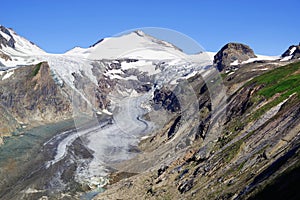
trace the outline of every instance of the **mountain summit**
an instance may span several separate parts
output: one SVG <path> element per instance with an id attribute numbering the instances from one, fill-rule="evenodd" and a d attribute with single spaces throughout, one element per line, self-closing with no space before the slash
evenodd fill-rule
<path id="1" fill-rule="evenodd" d="M 229 43 L 224 46 L 221 49 L 214 57 L 214 63 L 219 71 L 222 71 L 228 67 L 232 64 L 236 62 L 239 63 L 247 60 L 251 58 L 256 58 L 257 56 L 255 55 L 253 50 L 248 46 L 244 44 L 238 43 Z"/>
<path id="2" fill-rule="evenodd" d="M 135 58 L 152 59 L 171 58 L 169 59 L 175 58 L 182 57 L 186 56 L 180 49 L 172 44 L 155 38 L 139 30 L 119 36 L 107 38 L 105 38 L 88 48 L 83 48 L 77 47 L 65 53 L 66 55 L 73 56 L 82 56 L 86 58 L 93 59 L 103 59 L 126 58 Z"/>
<path id="3" fill-rule="evenodd" d="M 300 58 L 300 42 L 299 45 L 293 45 L 291 46 L 281 55 L 282 59 L 288 60 L 289 59 L 296 59 Z"/>

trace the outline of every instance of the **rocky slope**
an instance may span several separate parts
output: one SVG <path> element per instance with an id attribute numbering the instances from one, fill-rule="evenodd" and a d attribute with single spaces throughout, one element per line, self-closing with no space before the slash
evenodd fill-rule
<path id="1" fill-rule="evenodd" d="M 242 65 L 233 73 L 222 73 L 228 99 L 226 105 L 219 105 L 219 110 L 223 110 L 225 117 L 213 117 L 207 84 L 200 79 L 195 77 L 189 80 L 197 92 L 199 108 L 198 113 L 200 117 L 195 121 L 191 122 L 192 126 L 184 126 L 188 121 L 184 123 L 180 120 L 181 113 L 173 109 L 168 109 L 172 101 L 177 109 L 176 101 L 169 100 L 171 92 L 162 91 L 154 96 L 154 102 L 169 102 L 166 104 L 160 103 L 161 107 L 174 115 L 166 127 L 140 143 L 140 149 L 145 152 L 140 157 L 129 161 L 123 164 L 124 173 L 130 169 L 138 170 L 145 167 L 145 163 L 156 163 L 148 166 L 148 170 L 129 178 L 124 179 L 107 187 L 107 190 L 94 199 L 211 199 L 262 199 L 271 197 L 275 199 L 296 199 L 300 197 L 294 184 L 299 180 L 299 132 L 300 122 L 298 118 L 300 107 L 299 98 L 300 92 L 298 83 L 299 81 L 300 63 L 297 59 L 289 62 L 274 61 L 250 63 Z M 117 173 L 111 178 L 114 182 L 118 177 L 125 177 L 121 173 Z M 172 143 L 172 148 L 168 147 Z"/>

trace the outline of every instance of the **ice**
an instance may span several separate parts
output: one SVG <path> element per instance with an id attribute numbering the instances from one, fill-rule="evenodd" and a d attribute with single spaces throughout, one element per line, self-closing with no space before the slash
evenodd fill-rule
<path id="1" fill-rule="evenodd" d="M 90 133 L 97 132 L 95 131 L 99 130 L 99 129 L 98 125 L 97 127 L 93 127 L 89 129 L 84 130 L 77 132 L 70 132 L 68 136 L 60 142 L 56 150 L 56 154 L 53 160 L 47 162 L 46 166 L 47 168 L 52 165 L 53 165 L 63 159 L 67 154 L 68 147 L 74 142 L 77 138 L 87 134 Z M 65 134 L 64 132 L 63 134 Z"/>
<path id="2" fill-rule="evenodd" d="M 63 79 L 67 84 L 73 88 L 75 88 L 73 81 L 74 81 L 74 78 L 72 74 L 74 72 L 80 74 L 82 70 L 96 86 L 97 84 L 97 80 L 92 71 L 93 66 L 91 65 L 91 61 L 85 59 L 66 56 L 65 55 L 53 54 L 49 54 L 47 55 L 39 56 L 38 59 L 41 60 L 47 61 L 49 64 L 51 69 L 53 69 L 57 74 L 58 75 L 63 78 Z"/>

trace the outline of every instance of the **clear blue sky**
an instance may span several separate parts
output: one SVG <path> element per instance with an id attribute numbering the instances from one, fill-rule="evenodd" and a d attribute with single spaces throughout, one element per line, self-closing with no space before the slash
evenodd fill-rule
<path id="1" fill-rule="evenodd" d="M 87 47 L 104 37 L 108 37 L 127 30 L 142 27 L 162 27 L 176 30 L 189 36 L 195 40 L 208 51 L 217 51 L 225 44 L 229 42 L 238 42 L 245 43 L 251 46 L 257 54 L 274 55 L 280 55 L 290 44 L 298 44 L 300 40 L 300 27 L 299 16 L 300 0 L 277 1 L 259 0 L 246 1 L 240 0 L 215 1 L 203 0 L 168 1 L 158 0 L 140 1 L 125 0 L 121 1 L 105 0 L 101 1 L 95 0 L 23 0 L 7 0 L 1 2 L 0 24 L 12 28 L 19 34 L 32 41 L 48 52 L 55 53 L 62 53 L 76 46 Z"/>

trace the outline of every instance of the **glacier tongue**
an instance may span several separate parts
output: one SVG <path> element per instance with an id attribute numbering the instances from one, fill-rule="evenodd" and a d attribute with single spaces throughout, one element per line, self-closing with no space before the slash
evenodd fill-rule
<path id="1" fill-rule="evenodd" d="M 113 163 L 129 159 L 137 154 L 130 152 L 130 147 L 138 145 L 138 143 L 141 137 L 146 135 L 149 131 L 153 130 L 153 124 L 140 119 L 145 112 L 145 110 L 140 106 L 142 102 L 149 99 L 149 94 L 131 97 L 129 96 L 116 101 L 117 105 L 113 117 L 113 123 L 95 131 L 91 132 L 84 136 L 89 142 L 85 145 L 92 150 L 94 156 L 93 160 L 82 168 L 77 172 L 76 179 L 80 182 L 90 183 L 90 180 L 97 178 L 101 181 L 101 177 L 107 176 L 107 171 L 106 167 Z"/>

